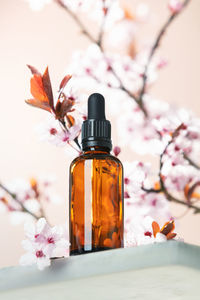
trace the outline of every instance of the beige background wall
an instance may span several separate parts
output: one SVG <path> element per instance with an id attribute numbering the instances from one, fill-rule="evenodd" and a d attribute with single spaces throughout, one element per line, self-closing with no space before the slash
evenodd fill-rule
<path id="1" fill-rule="evenodd" d="M 62 9 L 53 4 L 47 6 L 40 12 L 32 12 L 23 0 L 0 0 L 0 52 L 0 84 L 1 88 L 0 107 L 0 180 L 4 181 L 19 177 L 28 177 L 46 172 L 55 173 L 58 179 L 57 190 L 67 200 L 60 206 L 50 206 L 47 211 L 52 223 L 64 222 L 67 214 L 68 178 L 68 161 L 63 150 L 45 143 L 39 143 L 33 127 L 46 116 L 43 112 L 32 109 L 23 103 L 29 94 L 29 82 L 30 74 L 26 67 L 27 62 L 42 70 L 49 64 L 52 81 L 56 86 L 63 75 L 64 70 L 75 48 L 87 48 L 88 40 L 79 34 L 79 29 Z M 169 30 L 162 44 L 161 53 L 167 57 L 170 63 L 168 67 L 160 73 L 160 78 L 152 89 L 152 93 L 157 97 L 175 104 L 184 106 L 194 110 L 200 117 L 200 109 L 199 100 L 200 96 L 199 81 L 200 59 L 199 60 L 200 46 L 199 32 L 200 28 L 200 1 L 193 0 L 186 10 L 174 23 Z M 8 215 L 0 215 L 0 267 L 8 265 L 16 264 L 22 251 L 20 243 L 23 237 L 23 226 L 11 227 Z M 167 16 L 166 1 L 147 0 L 154 14 L 153 23 L 149 26 L 142 25 L 139 34 L 141 38 L 150 42 Z M 178 221 L 177 231 L 188 242 L 200 244 L 199 228 L 200 224 L 200 216 L 193 216 L 190 211 L 186 216 Z M 179 216 L 185 211 L 182 207 L 173 206 L 174 215 Z M 128 1 L 130 5 L 140 1 Z M 124 152 L 122 159 L 128 155 Z"/>

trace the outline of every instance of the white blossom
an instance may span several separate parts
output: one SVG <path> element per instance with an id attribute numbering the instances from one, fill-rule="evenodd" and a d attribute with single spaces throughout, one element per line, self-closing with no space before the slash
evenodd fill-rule
<path id="1" fill-rule="evenodd" d="M 31 265 L 37 263 L 38 268 L 41 270 L 50 265 L 50 259 L 59 255 L 59 257 L 67 257 L 69 254 L 69 243 L 66 237 L 65 232 L 61 226 L 50 227 L 44 218 L 40 218 L 35 225 L 33 223 L 25 224 L 24 228 L 25 230 L 25 235 L 26 239 L 22 243 L 23 248 L 28 252 L 22 256 L 20 260 L 20 265 Z"/>
<path id="2" fill-rule="evenodd" d="M 39 133 L 41 142 L 42 141 L 46 141 L 53 144 L 57 146 L 61 146 L 62 147 L 68 145 L 66 144 L 72 141 L 79 135 L 80 131 L 80 125 L 76 124 L 71 127 L 67 130 L 63 129 L 59 121 L 55 120 L 53 116 L 50 116 L 46 121 L 42 123 L 37 126 L 37 132 Z"/>
<path id="3" fill-rule="evenodd" d="M 30 7 L 33 11 L 38 11 L 43 9 L 44 7 L 45 6 L 53 1 L 51 0 L 25 0 L 27 3 L 28 1 L 28 3 Z"/>
<path id="4" fill-rule="evenodd" d="M 138 218 L 130 223 L 126 233 L 125 236 L 125 247 L 130 247 L 143 245 L 156 243 L 165 242 L 167 239 L 165 235 L 161 233 L 157 233 L 155 238 L 154 236 L 152 227 L 152 223 L 154 219 L 150 217 L 147 217 L 143 218 Z"/>

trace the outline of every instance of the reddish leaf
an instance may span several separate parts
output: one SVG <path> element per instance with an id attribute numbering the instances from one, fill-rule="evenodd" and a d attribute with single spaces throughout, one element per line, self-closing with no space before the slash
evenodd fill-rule
<path id="1" fill-rule="evenodd" d="M 0 197 L 0 201 L 2 201 L 6 206 L 8 204 L 8 200 L 4 197 Z"/>
<path id="2" fill-rule="evenodd" d="M 67 116 L 66 114 L 66 116 L 68 123 L 69 127 L 71 127 L 75 124 L 75 120 L 74 117 L 68 114 Z"/>
<path id="3" fill-rule="evenodd" d="M 35 107 L 40 108 L 47 111 L 51 113 L 51 108 L 50 108 L 48 103 L 46 102 L 41 102 L 40 100 L 34 99 L 29 99 L 24 101 L 26 102 L 26 103 L 30 105 Z"/>
<path id="4" fill-rule="evenodd" d="M 103 10 L 104 15 L 106 16 L 108 12 L 108 8 L 106 7 L 104 7 Z"/>
<path id="5" fill-rule="evenodd" d="M 132 13 L 128 7 L 124 7 L 123 11 L 124 9 L 124 15 L 125 19 L 134 20 L 135 18 L 134 14 Z"/>
<path id="6" fill-rule="evenodd" d="M 31 178 L 30 181 L 31 188 L 32 188 L 35 193 L 35 197 L 38 198 L 39 197 L 38 184 L 36 179 L 35 178 Z"/>
<path id="7" fill-rule="evenodd" d="M 42 102 L 44 102 L 48 103 L 48 98 L 44 90 L 42 79 L 43 78 L 39 75 L 35 74 L 31 79 L 30 83 L 31 85 L 31 93 L 34 98 Z"/>
<path id="8" fill-rule="evenodd" d="M 73 76 L 69 75 L 66 75 L 63 79 L 60 84 L 59 90 L 65 89 L 64 88 L 68 82 L 71 78 Z"/>
<path id="9" fill-rule="evenodd" d="M 167 240 L 174 239 L 172 238 L 176 237 L 177 234 L 175 233 L 170 233 L 166 236 L 167 238 Z"/>
<path id="10" fill-rule="evenodd" d="M 188 199 L 189 185 L 190 184 L 186 184 L 184 188 L 184 194 L 186 198 L 187 199 Z"/>
<path id="11" fill-rule="evenodd" d="M 30 65 L 27 65 L 27 66 L 30 70 L 33 75 L 35 75 L 36 74 L 41 76 L 41 73 L 34 67 Z"/>
<path id="12" fill-rule="evenodd" d="M 47 67 L 42 77 L 42 81 L 45 93 L 46 93 L 48 100 L 50 108 L 51 106 L 52 111 L 54 111 L 54 104 L 53 95 L 51 83 L 48 70 L 48 67 Z"/>
<path id="13" fill-rule="evenodd" d="M 195 198 L 194 196 L 196 195 L 198 199 L 199 194 L 194 193 L 195 189 L 199 186 L 200 186 L 200 181 L 198 181 L 194 184 L 185 192 L 185 188 L 184 190 L 186 197 L 189 203 L 190 203 L 191 198 Z"/>
<path id="14" fill-rule="evenodd" d="M 160 233 L 164 234 L 166 236 L 170 233 L 172 233 L 175 228 L 174 221 L 173 219 L 172 221 L 170 221 L 164 224 L 165 225 L 161 228 Z"/>
<path id="15" fill-rule="evenodd" d="M 157 182 L 154 183 L 154 188 L 155 190 L 159 190 L 161 188 L 160 184 L 161 183 L 157 181 Z"/>
<path id="16" fill-rule="evenodd" d="M 160 233 L 160 227 L 158 223 L 154 221 L 152 223 L 153 234 L 155 238 L 157 234 L 159 231 Z"/>

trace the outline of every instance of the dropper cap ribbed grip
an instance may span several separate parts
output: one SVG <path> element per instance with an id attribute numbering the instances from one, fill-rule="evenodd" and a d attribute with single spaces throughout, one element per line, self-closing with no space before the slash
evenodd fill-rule
<path id="1" fill-rule="evenodd" d="M 107 148 L 111 150 L 112 149 L 111 134 L 111 125 L 109 121 L 105 119 L 105 100 L 103 96 L 100 94 L 96 93 L 89 96 L 88 101 L 88 119 L 83 122 L 82 129 L 82 146 L 83 150 L 84 150 L 89 147 L 100 146 L 98 147 L 103 147 Z"/>

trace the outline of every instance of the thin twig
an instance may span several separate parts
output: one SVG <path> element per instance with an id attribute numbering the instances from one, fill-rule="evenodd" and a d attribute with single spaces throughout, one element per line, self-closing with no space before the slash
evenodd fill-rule
<path id="1" fill-rule="evenodd" d="M 198 165 L 191 159 L 185 154 L 183 154 L 184 159 L 188 161 L 190 165 L 191 165 L 198 170 L 200 170 L 200 166 Z"/>
<path id="2" fill-rule="evenodd" d="M 138 102 L 142 102 L 143 100 L 144 93 L 145 93 L 148 76 L 148 72 L 150 64 L 156 52 L 156 51 L 160 45 L 160 43 L 166 31 L 172 22 L 183 10 L 189 2 L 191 0 L 186 0 L 183 2 L 182 9 L 178 12 L 170 15 L 170 16 L 163 26 L 162 27 L 158 34 L 154 43 L 151 49 L 147 62 L 145 66 L 143 77 L 143 83 L 142 88 L 139 95 Z"/>
<path id="3" fill-rule="evenodd" d="M 142 111 L 144 114 L 146 118 L 148 115 L 146 109 L 143 104 L 138 101 L 136 96 L 125 87 L 123 83 L 121 78 L 118 75 L 111 64 L 109 64 L 109 70 L 112 74 L 117 80 L 119 84 L 119 89 L 125 92 L 131 99 L 135 101 Z M 107 61 L 107 57 L 106 56 L 103 48 L 102 45 L 99 45 L 100 48 L 103 55 L 105 61 Z"/>
<path id="4" fill-rule="evenodd" d="M 81 152 L 82 150 L 77 137 L 75 137 L 74 140 L 73 140 L 78 147 Z M 62 125 L 64 128 L 64 130 L 68 131 L 66 124 L 64 120 L 59 120 L 59 121 Z M 75 149 L 78 151 L 77 149 L 73 147 Z M 72 146 L 71 143 L 70 145 Z"/>
<path id="5" fill-rule="evenodd" d="M 74 20 L 80 28 L 83 34 L 90 39 L 91 42 L 96 43 L 98 42 L 93 38 L 93 37 L 88 31 L 84 25 L 80 20 L 75 13 L 74 13 L 67 7 L 62 0 L 54 0 L 55 2 L 56 3 L 64 9 Z"/>
<path id="6" fill-rule="evenodd" d="M 9 188 L 6 188 L 1 182 L 0 184 L 0 188 L 4 190 L 5 192 L 11 196 L 14 201 L 20 205 L 21 209 L 21 211 L 29 214 L 37 220 L 41 217 L 43 216 L 39 216 L 39 217 L 26 208 L 17 197 L 18 196 L 7 189 Z"/>
<path id="7" fill-rule="evenodd" d="M 162 179 L 163 178 L 160 178 L 160 182 L 162 190 L 162 191 L 165 195 L 168 200 L 185 206 L 189 208 L 195 209 L 194 210 L 194 212 L 195 214 L 200 213 L 200 207 L 193 205 L 188 203 L 183 200 L 178 199 L 172 195 L 168 192 Z"/>
<path id="8" fill-rule="evenodd" d="M 150 188 L 149 189 L 144 187 L 142 187 L 142 190 L 148 193 L 161 193 L 162 191 L 162 189 L 158 189 Z"/>

